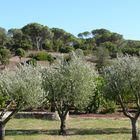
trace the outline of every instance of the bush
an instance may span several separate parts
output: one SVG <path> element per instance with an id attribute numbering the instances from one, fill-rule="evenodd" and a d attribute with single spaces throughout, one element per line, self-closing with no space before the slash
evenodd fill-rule
<path id="1" fill-rule="evenodd" d="M 48 53 L 46 52 L 39 52 L 35 54 L 34 53 L 33 58 L 39 61 L 43 61 L 48 59 Z"/>
<path id="2" fill-rule="evenodd" d="M 25 62 L 28 64 L 33 65 L 31 66 L 36 66 L 37 64 L 37 63 L 36 59 L 33 59 L 33 58 Z"/>
<path id="3" fill-rule="evenodd" d="M 0 49 L 0 60 L 1 64 L 5 65 L 9 63 L 9 59 L 11 55 L 11 52 L 7 49 Z"/>
<path id="4" fill-rule="evenodd" d="M 25 50 L 31 50 L 33 47 L 31 43 L 24 41 L 22 41 L 22 46 L 21 47 Z"/>
<path id="5" fill-rule="evenodd" d="M 71 46 L 64 46 L 66 47 L 61 47 L 59 50 L 59 52 L 64 53 L 68 53 L 73 51 L 75 49 Z"/>
<path id="6" fill-rule="evenodd" d="M 48 60 L 51 64 L 53 62 L 55 58 L 51 56 L 53 55 L 49 54 L 48 55 L 47 61 Z"/>
<path id="7" fill-rule="evenodd" d="M 83 52 L 85 56 L 91 54 L 92 54 L 92 50 L 83 50 Z"/>
<path id="8" fill-rule="evenodd" d="M 140 56 L 140 49 L 139 48 L 135 48 L 127 47 L 126 48 L 122 48 L 121 50 L 123 54 L 128 54 L 133 56 L 134 55 Z"/>
<path id="9" fill-rule="evenodd" d="M 21 48 L 18 48 L 15 53 L 16 55 L 20 57 L 24 57 L 25 55 L 25 50 Z"/>
<path id="10" fill-rule="evenodd" d="M 45 50 L 47 50 L 52 51 L 53 43 L 52 41 L 48 40 L 46 40 L 45 43 L 42 44 L 42 48 Z"/>
<path id="11" fill-rule="evenodd" d="M 38 61 L 45 61 L 46 60 L 50 62 L 51 64 L 54 60 L 54 59 L 52 55 L 47 53 L 48 52 L 39 52 L 35 54 L 31 54 L 30 57 Z"/>
<path id="12" fill-rule="evenodd" d="M 116 111 L 117 107 L 115 102 L 110 100 L 104 99 L 103 101 L 102 99 L 101 112 L 102 113 L 112 113 Z"/>

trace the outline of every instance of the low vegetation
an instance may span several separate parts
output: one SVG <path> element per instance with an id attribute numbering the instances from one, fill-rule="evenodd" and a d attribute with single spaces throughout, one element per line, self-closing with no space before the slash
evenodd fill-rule
<path id="1" fill-rule="evenodd" d="M 40 52 L 39 52 L 31 54 L 30 54 L 29 58 L 30 57 L 36 60 L 37 61 L 46 61 L 46 60 L 50 62 L 53 62 L 54 60 L 53 56 L 52 55 L 47 53 L 48 52 L 42 51 Z"/>
<path id="2" fill-rule="evenodd" d="M 61 140 L 107 140 L 129 140 L 131 136 L 131 127 L 130 123 L 128 119 L 117 119 L 119 120 L 113 119 L 106 119 L 84 118 L 72 118 L 68 120 L 68 129 L 67 131 L 68 135 L 64 137 L 65 136 L 59 136 L 59 125 L 60 125 L 59 121 L 37 120 L 39 119 L 14 119 L 9 122 L 6 128 L 6 140 L 47 140 L 52 140 L 56 139 Z M 27 128 L 27 124 L 29 124 L 28 126 Z"/>

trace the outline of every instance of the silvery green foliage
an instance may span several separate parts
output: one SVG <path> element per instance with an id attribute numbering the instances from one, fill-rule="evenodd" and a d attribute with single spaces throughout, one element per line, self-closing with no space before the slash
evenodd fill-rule
<path id="1" fill-rule="evenodd" d="M 126 56 L 125 57 L 121 57 L 117 58 L 117 59 L 112 66 L 108 67 L 104 69 L 104 76 L 105 80 L 106 80 L 108 93 L 109 97 L 112 97 L 112 99 L 120 101 L 120 96 L 124 103 L 132 102 L 133 101 L 137 105 L 139 104 L 140 96 L 140 60 L 138 57 L 134 57 Z"/>
<path id="2" fill-rule="evenodd" d="M 25 66 L 20 65 L 20 66 L 14 69 L 13 71 L 8 69 L 5 70 L 0 73 L 0 96 L 5 97 L 7 97 L 8 101 L 14 103 L 15 109 L 17 108 L 22 109 L 20 108 L 33 107 L 39 105 L 43 97 L 44 91 L 43 93 L 42 86 L 42 79 L 40 71 L 40 68 L 34 67 L 33 67 L 30 65 L 23 65 Z"/>
<path id="3" fill-rule="evenodd" d="M 78 58 L 75 53 L 72 53 L 72 58 L 69 62 L 65 62 L 62 58 L 57 64 L 51 66 L 43 71 L 43 86 L 50 101 L 55 101 L 56 105 L 61 106 L 72 106 L 70 105 L 79 106 L 86 106 L 89 101 L 89 99 L 94 92 L 96 88 L 96 79 L 98 76 L 93 67 L 83 60 L 84 59 L 78 56 Z"/>
<path id="4" fill-rule="evenodd" d="M 109 96 L 107 97 L 111 97 L 114 100 L 118 102 L 120 104 L 123 111 L 123 114 L 131 120 L 132 130 L 132 140 L 138 140 L 138 126 L 137 121 L 139 117 L 140 113 L 140 59 L 137 57 L 126 56 L 124 57 L 117 58 L 116 62 L 111 66 L 107 68 L 104 69 L 104 77 L 106 81 L 108 92 L 107 92 Z M 131 113 L 129 107 L 129 103 L 133 103 L 133 107 L 135 107 L 135 112 Z"/>

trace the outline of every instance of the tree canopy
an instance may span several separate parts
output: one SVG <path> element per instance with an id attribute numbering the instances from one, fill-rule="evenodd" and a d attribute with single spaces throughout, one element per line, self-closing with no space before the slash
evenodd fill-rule
<path id="1" fill-rule="evenodd" d="M 0 72 L 0 111 L 1 109 L 0 116 L 0 139 L 3 140 L 4 138 L 4 134 L 3 130 L 6 124 L 11 118 L 14 114 L 18 112 L 19 110 L 24 109 L 28 107 L 36 107 L 40 105 L 43 99 L 44 92 L 43 91 L 41 87 L 42 81 L 41 74 L 39 71 L 39 69 L 35 68 L 30 65 L 25 65 L 23 66 L 21 65 L 12 71 L 8 69 L 4 70 L 5 71 Z"/>
<path id="2" fill-rule="evenodd" d="M 89 102 L 89 98 L 93 95 L 96 87 L 96 79 L 98 76 L 97 74 L 92 67 L 88 64 L 78 55 L 78 56 L 74 53 L 72 53 L 72 55 L 71 60 L 67 62 L 63 59 L 59 62 L 48 69 L 45 69 L 43 73 L 43 86 L 48 96 L 49 101 L 54 102 L 56 108 L 60 117 L 61 121 L 60 134 L 65 134 L 65 122 L 66 116 L 71 106 L 81 107 L 85 107 L 88 103 Z"/>
<path id="3" fill-rule="evenodd" d="M 135 57 L 126 56 L 124 57 L 117 58 L 117 60 L 111 66 L 104 69 L 104 76 L 106 84 L 106 91 L 108 98 L 110 98 L 114 100 L 120 104 L 123 110 L 124 115 L 131 119 L 132 127 L 132 139 L 134 140 L 138 140 L 138 129 L 136 124 L 137 122 L 137 120 L 140 114 L 140 73 L 140 62 L 139 58 Z M 137 113 L 132 114 L 130 111 L 129 104 L 132 103 L 135 107 L 135 112 Z"/>

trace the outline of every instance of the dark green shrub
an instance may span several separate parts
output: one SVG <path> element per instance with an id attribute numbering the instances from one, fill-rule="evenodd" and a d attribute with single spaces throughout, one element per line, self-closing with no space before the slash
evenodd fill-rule
<path id="1" fill-rule="evenodd" d="M 39 61 L 43 61 L 48 59 L 48 53 L 46 52 L 39 52 L 35 54 L 34 53 L 33 58 Z"/>
<path id="2" fill-rule="evenodd" d="M 33 65 L 31 66 L 36 66 L 37 64 L 37 63 L 36 59 L 33 59 L 33 58 L 25 62 L 28 64 Z"/>
<path id="3" fill-rule="evenodd" d="M 86 113 L 98 113 L 99 109 L 100 108 L 102 104 L 102 100 L 104 99 L 103 96 L 102 92 L 103 80 L 100 76 L 97 80 L 96 78 L 97 83 L 95 84 L 97 84 L 97 88 L 96 89 L 95 94 L 93 94 L 93 95 L 90 99 L 90 101 L 86 109 Z"/>
<path id="4" fill-rule="evenodd" d="M 18 48 L 15 53 L 16 55 L 20 57 L 24 57 L 25 55 L 25 50 L 21 48 Z"/>
<path id="5" fill-rule="evenodd" d="M 52 45 L 50 44 L 43 44 L 42 47 L 44 50 L 52 51 Z"/>
<path id="6" fill-rule="evenodd" d="M 46 40 L 45 43 L 42 44 L 42 48 L 45 50 L 53 51 L 52 50 L 53 46 L 53 42 L 49 40 Z"/>
<path id="7" fill-rule="evenodd" d="M 50 54 L 49 53 L 47 59 L 51 64 L 53 62 L 55 58 Z"/>
<path id="8" fill-rule="evenodd" d="M 91 54 L 92 54 L 92 50 L 83 50 L 83 52 L 85 56 Z"/>
<path id="9" fill-rule="evenodd" d="M 138 48 L 126 47 L 127 48 L 122 48 L 121 50 L 123 54 L 135 55 L 140 56 L 140 49 Z"/>
<path id="10" fill-rule="evenodd" d="M 117 107 L 115 102 L 110 100 L 104 99 L 103 98 L 102 103 L 100 110 L 101 108 L 101 113 L 112 113 L 116 111 Z"/>
<path id="11" fill-rule="evenodd" d="M 11 52 L 7 49 L 0 49 L 0 60 L 1 64 L 5 65 L 9 63 L 9 59 L 11 55 Z"/>
<path id="12" fill-rule="evenodd" d="M 21 42 L 22 46 L 21 47 L 25 50 L 30 50 L 34 47 L 33 46 L 32 44 L 25 41 L 23 41 Z"/>
<path id="13" fill-rule="evenodd" d="M 64 46 L 66 47 L 61 47 L 59 50 L 59 52 L 64 53 L 68 53 L 74 50 L 75 49 L 71 46 Z"/>
<path id="14" fill-rule="evenodd" d="M 46 60 L 50 62 L 51 64 L 53 62 L 55 58 L 50 54 L 49 54 L 46 52 L 39 52 L 35 54 L 31 54 L 28 56 L 38 61 L 45 61 Z"/>

